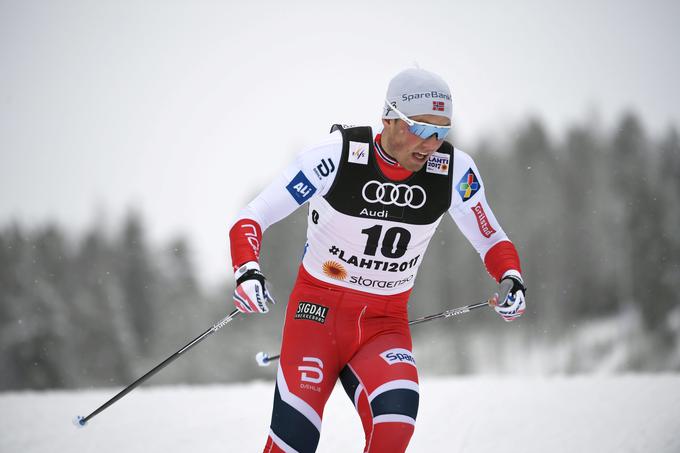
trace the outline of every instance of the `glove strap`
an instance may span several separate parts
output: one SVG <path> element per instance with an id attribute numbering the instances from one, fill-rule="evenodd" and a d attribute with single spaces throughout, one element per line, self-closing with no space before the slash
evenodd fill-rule
<path id="1" fill-rule="evenodd" d="M 236 286 L 238 286 L 245 281 L 253 279 L 260 281 L 264 289 L 264 276 L 259 270 L 255 269 L 249 269 L 236 280 Z"/>
<path id="2" fill-rule="evenodd" d="M 513 284 L 513 286 L 510 292 L 512 294 L 514 294 L 521 289 L 526 296 L 527 291 L 527 287 L 524 284 L 521 278 L 514 275 L 507 275 L 501 279 L 501 281 L 507 279 L 508 279 L 512 280 Z"/>

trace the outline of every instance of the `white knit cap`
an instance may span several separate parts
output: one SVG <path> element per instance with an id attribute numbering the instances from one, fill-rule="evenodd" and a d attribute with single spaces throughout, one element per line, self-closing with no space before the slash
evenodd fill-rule
<path id="1" fill-rule="evenodd" d="M 389 83 L 386 96 L 387 102 L 408 117 L 427 114 L 443 116 L 452 119 L 452 97 L 447 83 L 437 74 L 418 68 L 409 68 L 398 73 Z M 382 118 L 399 119 L 397 113 L 384 104 Z"/>

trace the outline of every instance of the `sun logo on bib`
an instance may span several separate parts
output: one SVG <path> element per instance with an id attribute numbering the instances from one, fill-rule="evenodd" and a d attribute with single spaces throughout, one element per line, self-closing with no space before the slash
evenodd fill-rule
<path id="1" fill-rule="evenodd" d="M 324 274 L 329 277 L 334 279 L 341 280 L 345 280 L 348 276 L 347 272 L 342 265 L 334 261 L 329 261 L 323 262 L 322 269 Z"/>

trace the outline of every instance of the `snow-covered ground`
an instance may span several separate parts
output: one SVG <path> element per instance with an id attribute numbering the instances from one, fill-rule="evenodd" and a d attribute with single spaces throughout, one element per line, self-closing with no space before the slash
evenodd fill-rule
<path id="1" fill-rule="evenodd" d="M 515 377 L 421 378 L 421 412 L 409 452 L 522 453 L 666 453 L 680 453 L 680 375 L 630 376 L 617 377 L 527 378 Z M 226 452 L 260 452 L 268 429 L 272 392 L 271 383 L 256 382 L 242 385 L 190 387 L 152 387 L 137 389 L 96 417 L 84 428 L 78 429 L 70 422 L 75 415 L 87 415 L 120 389 L 71 392 L 25 392 L 0 394 L 0 453 L 83 452 L 111 453 Z M 346 396 L 338 386 L 325 411 L 324 425 L 318 452 L 362 452 L 363 443 L 360 425 Z"/>

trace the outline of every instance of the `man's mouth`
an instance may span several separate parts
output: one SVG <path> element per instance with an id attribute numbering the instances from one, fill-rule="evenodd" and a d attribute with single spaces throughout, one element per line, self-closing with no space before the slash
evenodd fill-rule
<path id="1" fill-rule="evenodd" d="M 428 154 L 421 153 L 417 152 L 413 153 L 413 154 L 416 159 L 417 160 L 421 161 L 425 161 L 428 157 Z"/>

